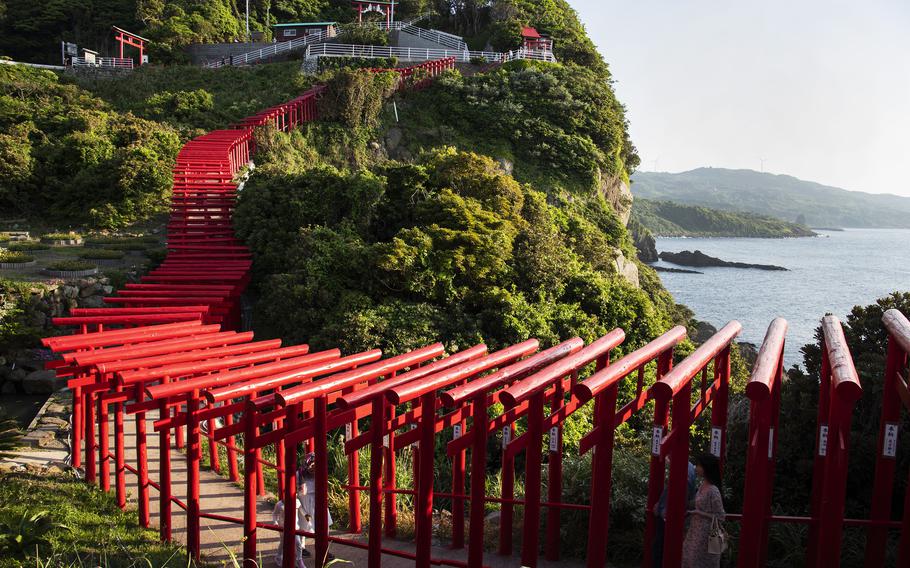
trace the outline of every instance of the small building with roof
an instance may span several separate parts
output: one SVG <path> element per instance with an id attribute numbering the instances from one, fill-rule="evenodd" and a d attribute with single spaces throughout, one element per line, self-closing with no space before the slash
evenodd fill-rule
<path id="1" fill-rule="evenodd" d="M 335 31 L 336 22 L 296 22 L 292 23 L 282 23 L 272 25 L 273 37 L 277 42 L 289 41 L 301 38 L 310 35 L 322 32 L 326 33 L 330 37 L 334 35 Z"/>
<path id="2" fill-rule="evenodd" d="M 522 27 L 522 48 L 529 51 L 552 51 L 553 47 L 553 40 L 550 38 L 541 34 L 534 27 Z"/>

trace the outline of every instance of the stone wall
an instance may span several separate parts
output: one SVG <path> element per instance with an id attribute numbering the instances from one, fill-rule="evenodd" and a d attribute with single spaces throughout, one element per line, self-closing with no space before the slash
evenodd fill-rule
<path id="1" fill-rule="evenodd" d="M 19 284 L 16 289 L 0 288 L 0 319 L 4 319 L 4 329 L 15 327 L 37 337 L 51 335 L 58 329 L 51 324 L 51 318 L 67 315 L 70 309 L 77 307 L 95 308 L 104 306 L 103 297 L 112 294 L 114 290 L 107 278 L 87 277 L 53 284 L 37 283 Z M 62 381 L 57 380 L 53 371 L 44 369 L 45 362 L 51 358 L 50 352 L 37 345 L 26 347 L 6 345 L 0 356 L 0 395 L 17 393 L 34 394 L 49 393 L 63 387 Z M 0 337 L 0 345 L 8 338 Z"/>

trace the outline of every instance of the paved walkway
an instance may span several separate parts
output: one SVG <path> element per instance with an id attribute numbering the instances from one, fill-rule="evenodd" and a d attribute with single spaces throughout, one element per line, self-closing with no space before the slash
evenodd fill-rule
<path id="1" fill-rule="evenodd" d="M 204 559 L 217 565 L 226 564 L 233 567 L 230 557 L 233 552 L 240 560 L 242 549 L 242 527 L 238 524 L 202 518 L 201 523 L 202 552 Z M 242 489 L 236 484 L 202 467 L 200 476 L 201 511 L 242 518 Z M 171 449 L 172 494 L 185 503 L 186 495 L 187 462 L 182 451 Z M 157 482 L 160 478 L 160 455 L 157 435 L 151 425 L 158 415 L 147 417 L 149 474 L 151 480 Z M 273 555 L 279 540 L 276 532 L 260 529 L 257 540 L 261 567 L 275 566 Z M 21 463 L 27 461 L 36 466 L 63 459 L 65 451 L 33 449 L 22 451 L 14 460 Z M 343 566 L 367 567 L 366 550 L 334 543 L 330 549 L 338 558 L 350 561 Z M 175 540 L 186 542 L 186 517 L 182 509 L 174 503 L 172 507 L 172 533 Z M 126 460 L 128 464 L 135 465 L 135 420 L 128 416 L 125 425 Z M 518 557 L 503 557 L 491 552 L 485 555 L 485 564 L 491 568 L 516 568 L 522 565 Z M 438 545 L 433 552 L 433 557 L 466 561 L 466 550 L 454 550 Z M 256 516 L 262 522 L 270 522 L 274 499 L 259 498 Z M 153 486 L 150 490 L 151 526 L 159 526 L 159 493 Z M 405 568 L 413 566 L 413 561 L 390 555 L 383 555 L 383 568 Z M 126 478 L 129 505 L 136 507 L 137 475 L 128 472 Z M 410 552 L 414 552 L 413 542 L 383 540 L 384 547 Z M 538 564 L 539 568 L 573 567 L 583 565 L 576 561 L 547 562 L 542 559 Z M 356 539 L 365 543 L 365 535 L 354 536 L 338 531 L 337 536 Z M 309 550 L 313 552 L 312 541 L 307 540 Z M 113 491 L 115 480 L 112 471 L 111 486 Z M 115 445 L 112 435 L 111 448 Z M 109 429 L 113 433 L 113 422 Z"/>

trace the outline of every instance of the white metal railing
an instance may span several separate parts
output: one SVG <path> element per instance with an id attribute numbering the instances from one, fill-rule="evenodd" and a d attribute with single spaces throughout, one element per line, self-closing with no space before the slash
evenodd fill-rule
<path id="1" fill-rule="evenodd" d="M 376 58 L 388 58 L 393 57 L 405 61 L 428 61 L 451 57 L 460 62 L 467 62 L 475 58 L 481 58 L 491 62 L 500 61 L 510 61 L 520 59 L 530 59 L 555 62 L 552 52 L 544 51 L 530 51 L 522 49 L 512 51 L 507 53 L 480 51 L 417 48 L 324 43 L 308 46 L 306 54 L 306 58 L 331 57 Z"/>
<path id="2" fill-rule="evenodd" d="M 124 69 L 133 69 L 133 60 L 129 58 L 95 57 L 92 61 L 82 57 L 72 57 L 70 60 L 73 67 L 98 67 Z"/>
<path id="3" fill-rule="evenodd" d="M 410 22 L 393 22 L 389 24 L 382 22 L 372 25 L 377 25 L 380 29 L 387 30 L 394 30 L 406 33 L 444 46 L 448 48 L 459 50 L 467 50 L 468 48 L 462 37 L 437 30 L 429 30 L 413 25 L 414 19 Z"/>
<path id="4" fill-rule="evenodd" d="M 269 46 L 241 54 L 223 58 L 217 61 L 208 62 L 204 66 L 208 68 L 217 68 L 228 65 L 244 65 L 283 53 L 292 51 L 323 42 L 335 36 L 336 32 L 335 27 L 331 27 L 326 31 L 321 31 L 288 41 L 275 43 Z"/>

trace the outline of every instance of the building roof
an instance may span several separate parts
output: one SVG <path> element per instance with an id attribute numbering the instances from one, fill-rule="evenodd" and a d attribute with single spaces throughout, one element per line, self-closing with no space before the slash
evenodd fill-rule
<path id="1" fill-rule="evenodd" d="M 540 38 L 541 36 L 535 28 L 531 27 L 522 27 L 522 37 L 527 38 Z"/>
<path id="2" fill-rule="evenodd" d="M 352 0 L 352 4 L 370 4 L 389 5 L 396 4 L 394 5 L 400 4 L 398 0 L 391 1 L 387 0 Z"/>
<path id="3" fill-rule="evenodd" d="M 296 23 L 288 23 L 274 24 L 270 27 L 292 27 L 311 26 L 309 27 L 336 25 L 337 22 L 298 22 Z"/>

